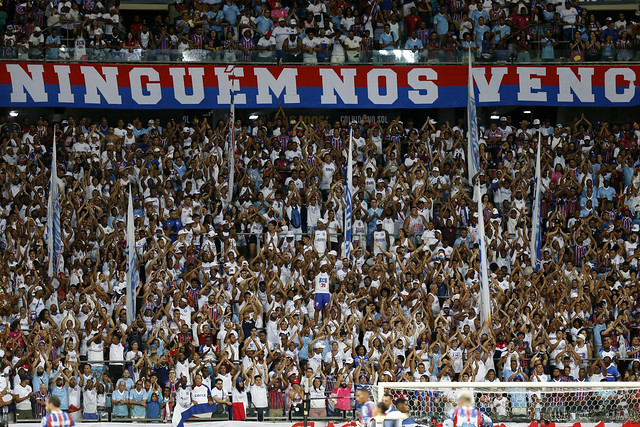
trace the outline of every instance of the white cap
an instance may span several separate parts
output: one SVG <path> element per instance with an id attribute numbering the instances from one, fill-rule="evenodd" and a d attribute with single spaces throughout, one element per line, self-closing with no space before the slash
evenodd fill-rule
<path id="1" fill-rule="evenodd" d="M 337 256 L 337 252 L 334 250 L 332 250 L 328 252 L 328 255 Z"/>
<path id="2" fill-rule="evenodd" d="M 507 118 L 505 116 L 501 116 L 499 120 L 502 122 L 503 121 L 507 121 Z"/>
<path id="3" fill-rule="evenodd" d="M 433 167 L 432 170 L 433 172 L 437 172 L 435 171 L 439 172 L 439 168 L 437 167 Z"/>
<path id="4" fill-rule="evenodd" d="M 638 224 L 634 224 L 631 229 L 632 232 L 636 232 L 640 231 L 640 225 Z"/>
<path id="5" fill-rule="evenodd" d="M 540 125 L 541 123 L 539 119 L 534 119 L 533 122 L 534 125 Z"/>

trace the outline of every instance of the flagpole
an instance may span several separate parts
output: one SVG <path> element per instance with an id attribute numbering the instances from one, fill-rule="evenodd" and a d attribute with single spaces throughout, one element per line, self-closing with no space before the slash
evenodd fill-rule
<path id="1" fill-rule="evenodd" d="M 129 186 L 127 217 L 127 259 L 126 282 L 126 307 L 127 321 L 128 325 L 132 324 L 135 318 L 135 303 L 137 286 L 136 273 L 135 269 L 137 268 L 135 258 L 136 254 L 134 220 L 133 206 L 131 188 L 131 184 Z"/>
<path id="2" fill-rule="evenodd" d="M 478 172 L 480 168 L 479 149 L 479 143 L 477 119 L 474 83 L 473 77 L 471 55 L 472 55 L 471 46 L 469 46 L 468 63 L 468 92 L 467 115 L 468 138 L 467 149 L 467 164 L 469 185 L 474 185 L 473 178 Z"/>
<path id="3" fill-rule="evenodd" d="M 228 169 L 229 180 L 228 185 L 227 200 L 228 204 L 231 204 L 233 195 L 234 186 L 235 164 L 235 115 L 234 96 L 234 92 L 232 89 L 231 96 L 231 100 L 229 118 L 229 137 L 230 139 L 229 143 L 228 164 Z"/>
<path id="4" fill-rule="evenodd" d="M 352 126 L 349 135 L 348 154 L 345 193 L 345 248 L 345 257 L 350 257 L 352 246 L 352 191 L 353 187 L 352 183 L 353 177 L 353 128 Z"/>
<path id="5" fill-rule="evenodd" d="M 57 165 L 56 142 L 56 125 L 54 125 L 53 136 L 52 160 L 51 165 L 50 187 L 49 194 L 47 214 L 47 233 L 48 255 L 49 259 L 48 268 L 48 276 L 51 277 L 54 275 L 54 260 L 56 257 L 54 246 L 54 235 L 55 231 L 54 222 L 54 197 L 57 197 Z"/>

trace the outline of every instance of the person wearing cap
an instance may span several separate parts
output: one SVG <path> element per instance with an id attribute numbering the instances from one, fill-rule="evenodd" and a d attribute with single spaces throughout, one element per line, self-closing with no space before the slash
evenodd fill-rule
<path id="1" fill-rule="evenodd" d="M 388 231 L 383 229 L 383 221 L 379 219 L 376 222 L 376 228 L 371 234 L 371 244 L 370 251 L 376 256 L 381 253 L 385 252 L 389 249 L 390 245 L 390 237 Z"/>
<path id="2" fill-rule="evenodd" d="M 257 58 L 259 62 L 272 62 L 275 58 L 275 51 L 277 43 L 275 38 L 271 30 L 269 30 L 264 32 L 262 37 L 258 41 L 256 45 L 256 50 L 258 51 Z"/>
<path id="3" fill-rule="evenodd" d="M 33 31 L 28 41 L 29 45 L 29 59 L 42 59 L 45 39 L 39 26 L 36 26 Z"/>

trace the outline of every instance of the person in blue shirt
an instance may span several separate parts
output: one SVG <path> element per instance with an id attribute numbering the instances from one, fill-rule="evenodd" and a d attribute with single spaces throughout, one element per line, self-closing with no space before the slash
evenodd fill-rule
<path id="1" fill-rule="evenodd" d="M 60 401 L 59 407 L 66 412 L 69 408 L 68 390 L 65 384 L 65 380 L 62 376 L 62 371 L 58 371 L 54 378 L 55 380 L 55 385 L 51 391 L 51 395 L 57 397 Z"/>
<path id="2" fill-rule="evenodd" d="M 254 22 L 259 32 L 264 35 L 268 31 L 272 31 L 274 27 L 273 21 L 270 15 L 271 11 L 266 8 L 262 14 L 255 18 Z"/>
<path id="3" fill-rule="evenodd" d="M 380 35 L 379 42 L 379 46 L 381 50 L 392 51 L 394 48 L 397 41 L 393 34 L 390 30 L 390 25 L 385 23 L 384 28 L 384 32 Z"/>
<path id="4" fill-rule="evenodd" d="M 555 53 L 554 49 L 557 44 L 557 42 L 552 36 L 551 30 L 547 29 L 544 36 L 541 40 L 540 44 L 542 48 L 541 57 L 542 61 L 553 61 L 555 58 Z"/>
<path id="5" fill-rule="evenodd" d="M 45 42 L 46 54 L 47 59 L 58 59 L 59 55 L 59 49 L 61 45 L 61 40 L 56 28 L 52 28 L 50 35 L 46 38 Z"/>
<path id="6" fill-rule="evenodd" d="M 523 381 L 527 381 L 528 379 L 523 372 L 521 367 L 518 365 L 518 361 L 515 357 L 511 357 L 509 367 L 505 366 L 503 370 L 503 377 L 504 381 L 508 382 L 512 382 L 518 379 Z"/>
<path id="7" fill-rule="evenodd" d="M 165 222 L 163 228 L 167 231 L 173 244 L 177 239 L 178 233 L 183 227 L 183 225 L 177 211 L 175 209 L 171 209 L 169 218 Z"/>
<path id="8" fill-rule="evenodd" d="M 238 15 L 240 14 L 240 11 L 236 4 L 231 0 L 227 0 L 223 7 L 222 11 L 224 16 L 225 21 L 229 24 L 233 26 L 236 24 Z"/>
<path id="9" fill-rule="evenodd" d="M 46 372 L 43 366 L 39 366 L 36 371 L 36 375 L 32 376 L 32 386 L 33 390 L 40 390 L 40 384 L 44 384 L 48 387 L 50 380 L 50 368 Z"/>
<path id="10" fill-rule="evenodd" d="M 130 391 L 131 413 L 131 418 L 145 418 L 146 414 L 147 391 L 142 387 L 143 385 L 141 380 L 138 380 L 135 385 L 134 389 Z"/>
<path id="11" fill-rule="evenodd" d="M 597 195 L 598 199 L 602 199 L 606 198 L 608 201 L 612 201 L 614 196 L 616 195 L 616 192 L 614 188 L 610 186 L 610 178 L 606 177 L 605 176 L 603 184 L 603 187 L 599 187 L 598 190 Z"/>
<path id="12" fill-rule="evenodd" d="M 405 43 L 404 49 L 407 50 L 411 50 L 414 54 L 418 54 L 424 47 L 424 46 L 421 40 L 416 37 L 416 33 L 415 31 L 411 31 L 409 35 L 409 37 Z"/>
<path id="13" fill-rule="evenodd" d="M 610 357 L 606 356 L 602 361 L 603 366 L 606 370 L 606 381 L 612 382 L 620 380 L 620 374 L 616 366 Z"/>
<path id="14" fill-rule="evenodd" d="M 485 33 L 490 33 L 491 31 L 490 27 L 485 24 L 485 18 L 480 15 L 478 22 L 475 26 L 474 31 L 474 39 L 476 46 L 481 46 L 484 38 Z"/>
<path id="15" fill-rule="evenodd" d="M 490 17 L 488 11 L 483 8 L 479 9 L 481 10 L 476 10 L 472 12 L 471 17 L 474 23 L 474 26 L 478 26 L 480 22 L 480 18 L 484 18 L 484 21 L 489 21 Z"/>
<path id="16" fill-rule="evenodd" d="M 441 43 L 449 28 L 449 22 L 451 22 L 451 18 L 447 12 L 445 6 L 440 6 L 439 13 L 434 15 L 433 21 L 435 33 L 436 32 L 440 38 Z"/>
<path id="17" fill-rule="evenodd" d="M 454 245 L 459 248 L 462 243 L 463 243 L 469 248 L 471 244 L 471 237 L 468 232 L 469 231 L 465 228 L 464 227 L 461 231 L 460 236 L 455 240 Z"/>
<path id="18" fill-rule="evenodd" d="M 161 414 L 160 409 L 164 406 L 164 402 L 160 398 L 160 394 L 157 392 L 150 392 L 147 399 L 146 410 L 146 419 L 161 419 Z M 159 422 L 157 421 L 150 421 L 153 422 Z"/>
<path id="19" fill-rule="evenodd" d="M 216 31 L 216 34 L 221 34 L 223 29 L 222 25 L 220 25 L 224 19 L 224 15 L 220 9 L 218 4 L 216 3 L 212 5 L 212 9 L 207 14 L 207 20 L 209 24 L 209 30 L 213 30 Z"/>
<path id="20" fill-rule="evenodd" d="M 130 399 L 130 395 L 128 390 L 126 390 L 124 382 L 120 382 L 117 389 L 112 392 L 112 401 L 113 409 L 112 413 L 113 417 L 119 417 L 121 418 L 129 416 L 128 406 Z"/>
<path id="21" fill-rule="evenodd" d="M 125 389 L 129 390 L 133 388 L 134 384 L 134 382 L 130 375 L 129 371 L 126 368 L 123 372 L 123 377 L 118 380 L 116 385 L 119 387 L 120 383 L 124 383 L 125 387 Z"/>

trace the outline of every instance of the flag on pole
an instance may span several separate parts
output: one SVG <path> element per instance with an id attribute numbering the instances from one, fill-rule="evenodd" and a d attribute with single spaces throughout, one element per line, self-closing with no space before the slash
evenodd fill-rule
<path id="1" fill-rule="evenodd" d="M 61 260 L 62 244 L 59 193 L 57 170 L 56 133 L 54 126 L 53 145 L 50 184 L 47 214 L 47 233 L 48 255 L 49 260 L 48 269 L 48 277 L 57 276 L 61 269 Z"/>
<path id="2" fill-rule="evenodd" d="M 372 22 L 372 20 L 374 17 L 378 7 L 378 0 L 369 0 L 369 4 L 371 8 L 367 22 Z"/>
<path id="3" fill-rule="evenodd" d="M 127 215 L 127 232 L 126 236 L 127 242 L 127 247 L 126 294 L 126 305 L 127 321 L 128 325 L 131 325 L 135 319 L 136 303 L 136 293 L 139 280 L 136 251 L 135 230 L 132 195 L 131 194 L 131 189 L 129 188 L 128 206 Z"/>
<path id="4" fill-rule="evenodd" d="M 479 197 L 478 200 L 477 212 L 478 218 L 478 231 L 480 271 L 480 293 L 479 297 L 480 313 L 480 319 L 483 331 L 489 331 L 491 326 L 491 303 L 488 276 L 487 255 L 485 233 L 484 218 L 481 197 Z M 478 195 L 480 191 L 478 188 Z"/>
<path id="5" fill-rule="evenodd" d="M 475 96 L 474 82 L 472 72 L 471 51 L 469 48 L 468 63 L 468 94 L 467 117 L 468 137 L 467 152 L 468 174 L 469 185 L 476 185 L 472 181 L 474 177 L 480 169 L 479 148 L 479 141 L 477 120 Z"/>
<path id="6" fill-rule="evenodd" d="M 532 211 L 531 244 L 530 252 L 531 260 L 531 265 L 535 267 L 536 271 L 539 271 L 541 267 L 541 156 L 542 134 L 540 130 L 538 136 L 538 140 L 536 156 L 536 164 L 534 190 L 534 195 Z"/>
<path id="7" fill-rule="evenodd" d="M 227 197 L 227 201 L 230 205 L 233 195 L 234 184 L 235 164 L 235 117 L 234 94 L 231 95 L 231 100 L 229 118 L 229 141 L 228 148 L 229 146 L 228 157 L 228 170 L 229 176 Z"/>
<path id="8" fill-rule="evenodd" d="M 345 231 L 345 257 L 350 257 L 352 246 L 352 195 L 353 165 L 353 128 L 351 128 L 349 138 L 348 151 L 347 169 L 345 183 L 346 181 L 345 196 L 345 223 L 344 227 Z"/>

